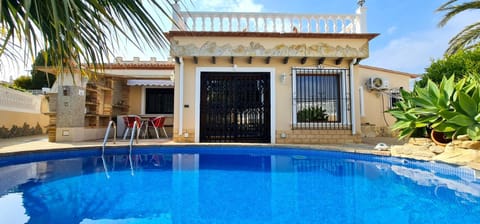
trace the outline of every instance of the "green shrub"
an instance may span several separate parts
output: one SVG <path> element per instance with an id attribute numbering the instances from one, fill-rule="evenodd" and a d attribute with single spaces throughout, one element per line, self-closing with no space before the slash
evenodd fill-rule
<path id="1" fill-rule="evenodd" d="M 459 80 L 466 76 L 473 74 L 480 74 L 480 47 L 470 51 L 460 51 L 452 55 L 443 57 L 442 59 L 432 61 L 431 65 L 427 68 L 425 73 L 424 73 L 421 81 L 416 84 L 421 87 L 425 87 L 428 80 L 430 80 L 438 84 L 441 82 L 442 78 L 446 76 L 448 78 L 453 75 L 455 75 L 456 79 Z"/>
<path id="2" fill-rule="evenodd" d="M 297 112 L 297 122 L 314 122 L 327 121 L 328 119 L 328 115 L 326 112 L 326 110 L 321 107 L 316 106 L 314 107 L 309 107 L 301 110 Z"/>

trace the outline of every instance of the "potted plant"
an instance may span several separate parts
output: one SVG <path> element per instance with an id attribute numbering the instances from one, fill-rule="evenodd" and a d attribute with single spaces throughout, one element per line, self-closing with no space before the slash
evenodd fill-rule
<path id="1" fill-rule="evenodd" d="M 316 106 L 312 107 L 309 107 L 301 110 L 297 112 L 297 121 L 300 122 L 314 122 L 327 121 L 328 119 L 328 114 L 327 114 L 325 109 L 324 109 L 320 106 Z"/>

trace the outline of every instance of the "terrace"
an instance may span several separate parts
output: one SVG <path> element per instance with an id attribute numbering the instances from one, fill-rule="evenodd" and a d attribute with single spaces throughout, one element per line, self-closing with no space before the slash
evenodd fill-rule
<path id="1" fill-rule="evenodd" d="M 276 33 L 294 33 L 353 34 L 358 34 L 367 33 L 366 12 L 366 7 L 359 7 L 355 14 L 301 14 L 279 13 L 254 13 L 232 12 L 187 12 L 181 11 L 176 15 L 174 15 L 174 19 L 177 23 L 177 27 L 174 26 L 172 30 L 183 31 L 210 32 L 253 32 Z"/>

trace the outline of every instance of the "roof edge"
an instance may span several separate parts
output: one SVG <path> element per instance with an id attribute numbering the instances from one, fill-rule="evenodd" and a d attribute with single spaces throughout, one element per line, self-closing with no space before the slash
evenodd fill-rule
<path id="1" fill-rule="evenodd" d="M 374 70 L 386 72 L 395 73 L 401 75 L 410 76 L 412 78 L 416 78 L 420 76 L 419 74 L 416 74 L 404 72 L 388 69 L 373 66 L 365 65 L 359 65 L 361 64 L 357 65 L 361 68 L 369 69 Z"/>
<path id="2" fill-rule="evenodd" d="M 371 40 L 380 35 L 379 33 L 323 33 L 291 33 L 269 32 L 221 32 L 199 31 L 171 31 L 164 34 L 168 39 L 175 37 L 212 37 L 261 37 L 267 38 L 271 37 L 286 38 L 333 38 L 356 39 L 366 39 Z"/>

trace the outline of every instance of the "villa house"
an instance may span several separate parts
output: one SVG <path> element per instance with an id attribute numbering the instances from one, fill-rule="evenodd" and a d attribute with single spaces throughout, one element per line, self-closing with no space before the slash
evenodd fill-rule
<path id="1" fill-rule="evenodd" d="M 108 120 L 122 115 L 135 114 L 152 116 L 160 114 L 167 116 L 168 132 L 175 142 L 236 142 L 312 144 L 361 142 L 361 136 L 383 135 L 388 133 L 388 127 L 395 121 L 385 112 L 399 97 L 398 92 L 400 88 L 408 89 L 410 80 L 416 75 L 358 64 L 369 55 L 369 42 L 379 34 L 367 33 L 366 8 L 360 3 L 357 12 L 350 15 L 320 15 L 259 13 L 183 12 L 175 5 L 178 14 L 173 17 L 178 25 L 166 34 L 171 44 L 170 52 L 172 60 L 165 62 L 156 61 L 153 57 L 150 61 L 141 61 L 136 57 L 132 62 L 117 58 L 115 62 L 107 65 L 98 79 L 87 81 L 77 77 L 77 82 L 68 81 L 70 75 L 63 75 L 64 79 L 58 79 L 57 98 L 53 103 L 56 113 L 52 116 L 57 125 L 54 134 L 57 141 L 74 141 L 103 137 Z M 78 119 L 78 115 L 72 115 L 72 111 L 85 111 L 84 119 Z"/>

